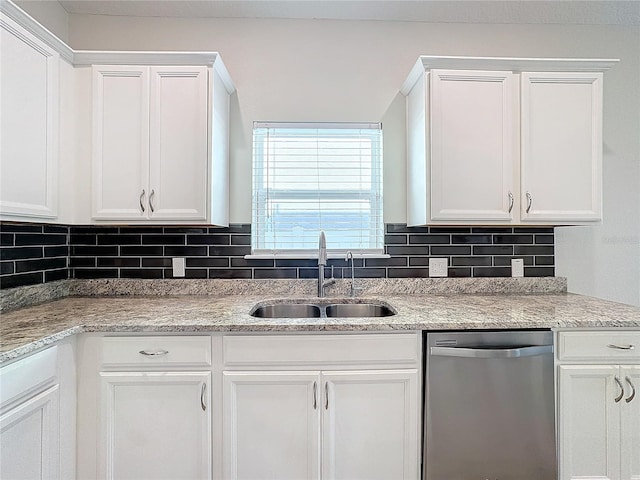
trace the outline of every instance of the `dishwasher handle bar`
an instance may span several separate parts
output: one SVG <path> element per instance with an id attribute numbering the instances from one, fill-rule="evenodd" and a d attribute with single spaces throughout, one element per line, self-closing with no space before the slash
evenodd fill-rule
<path id="1" fill-rule="evenodd" d="M 483 358 L 487 359 L 494 358 L 514 358 L 538 356 L 553 353 L 554 349 L 553 345 L 541 345 L 537 346 L 527 346 L 512 348 L 507 347 L 503 348 L 477 348 L 455 347 L 446 347 L 434 346 L 430 347 L 430 352 L 431 356 L 441 356 L 471 358 Z"/>

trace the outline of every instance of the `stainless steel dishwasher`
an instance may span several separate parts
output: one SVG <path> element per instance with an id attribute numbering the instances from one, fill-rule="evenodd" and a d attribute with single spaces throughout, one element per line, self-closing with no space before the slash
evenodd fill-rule
<path id="1" fill-rule="evenodd" d="M 557 480 L 554 395 L 553 337 L 550 331 L 522 331 L 449 332 L 427 333 L 425 342 L 426 362 L 423 480 Z"/>

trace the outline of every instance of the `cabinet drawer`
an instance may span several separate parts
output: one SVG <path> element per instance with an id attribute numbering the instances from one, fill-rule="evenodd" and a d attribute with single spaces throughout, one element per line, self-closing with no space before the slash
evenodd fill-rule
<path id="1" fill-rule="evenodd" d="M 601 332 L 594 331 L 590 332 L 559 332 L 558 358 L 562 361 L 572 361 L 593 360 L 606 361 L 610 360 L 616 362 L 624 361 L 635 362 L 640 361 L 640 331 L 605 331 Z"/>
<path id="2" fill-rule="evenodd" d="M 102 366 L 107 368 L 112 367 L 149 367 L 169 365 L 191 367 L 207 367 L 211 365 L 211 340 L 209 336 L 143 336 L 139 337 L 107 337 L 103 339 L 102 350 Z"/>
<path id="3" fill-rule="evenodd" d="M 364 365 L 381 364 L 413 366 L 418 363 L 420 347 L 419 334 L 377 334 L 331 335 L 316 335 L 225 336 L 223 340 L 223 353 L 225 366 L 254 367 L 298 365 L 306 366 L 321 365 L 323 369 L 328 365 Z"/>

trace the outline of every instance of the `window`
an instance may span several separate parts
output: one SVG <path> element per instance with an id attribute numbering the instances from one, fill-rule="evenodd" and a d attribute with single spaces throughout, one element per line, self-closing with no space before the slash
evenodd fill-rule
<path id="1" fill-rule="evenodd" d="M 308 257 L 317 253 L 319 232 L 323 230 L 326 234 L 328 250 L 335 254 L 350 250 L 355 253 L 370 254 L 383 254 L 382 194 L 382 135 L 381 124 L 341 124 L 269 123 L 255 122 L 253 133 L 253 178 L 252 255 L 279 255 Z"/>

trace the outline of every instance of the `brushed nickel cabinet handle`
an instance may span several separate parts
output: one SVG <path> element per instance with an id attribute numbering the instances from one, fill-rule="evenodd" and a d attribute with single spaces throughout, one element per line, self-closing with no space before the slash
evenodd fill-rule
<path id="1" fill-rule="evenodd" d="M 201 389 L 201 393 L 200 397 L 201 407 L 203 411 L 206 411 L 207 406 L 206 405 L 204 397 L 205 397 L 206 387 L 206 383 L 203 382 Z"/>
<path id="2" fill-rule="evenodd" d="M 621 350 L 634 350 L 635 348 L 636 347 L 632 344 L 626 345 L 608 344 L 607 347 L 609 348 Z"/>
<path id="3" fill-rule="evenodd" d="M 625 403 L 630 403 L 635 397 L 636 392 L 635 387 L 631 380 L 630 376 L 625 376 L 625 379 L 627 383 L 628 383 L 632 390 L 631 394 L 626 398 L 625 399 Z"/>
<path id="4" fill-rule="evenodd" d="M 531 209 L 532 205 L 532 195 L 529 193 L 531 192 L 526 192 L 527 204 L 526 213 L 529 213 Z"/>
<path id="5" fill-rule="evenodd" d="M 145 194 L 145 190 L 143 189 L 140 195 L 139 199 L 139 203 L 142 213 L 146 212 L 145 211 L 145 208 L 143 202 L 143 201 Z"/>
<path id="6" fill-rule="evenodd" d="M 619 396 L 614 399 L 615 403 L 616 403 L 620 402 L 624 395 L 624 387 L 622 383 L 618 377 L 616 375 L 614 378 L 616 383 L 617 383 L 620 388 L 620 392 Z"/>
<path id="7" fill-rule="evenodd" d="M 315 411 L 317 408 L 317 381 L 314 381 L 313 388 L 313 407 Z"/>
<path id="8" fill-rule="evenodd" d="M 159 349 L 161 350 L 152 351 L 142 350 L 138 352 L 141 354 L 147 356 L 163 356 L 168 354 L 169 352 L 166 350 Z"/>
<path id="9" fill-rule="evenodd" d="M 153 203 L 153 198 L 155 194 L 155 193 L 154 189 L 152 189 L 149 195 L 149 204 L 151 212 L 154 213 L 155 211 L 155 209 Z"/>
<path id="10" fill-rule="evenodd" d="M 508 194 L 509 202 L 508 213 L 511 213 L 514 205 L 514 197 L 511 191 L 509 191 Z"/>
<path id="11" fill-rule="evenodd" d="M 328 382 L 325 382 L 325 410 L 328 410 L 329 404 L 328 384 Z"/>

